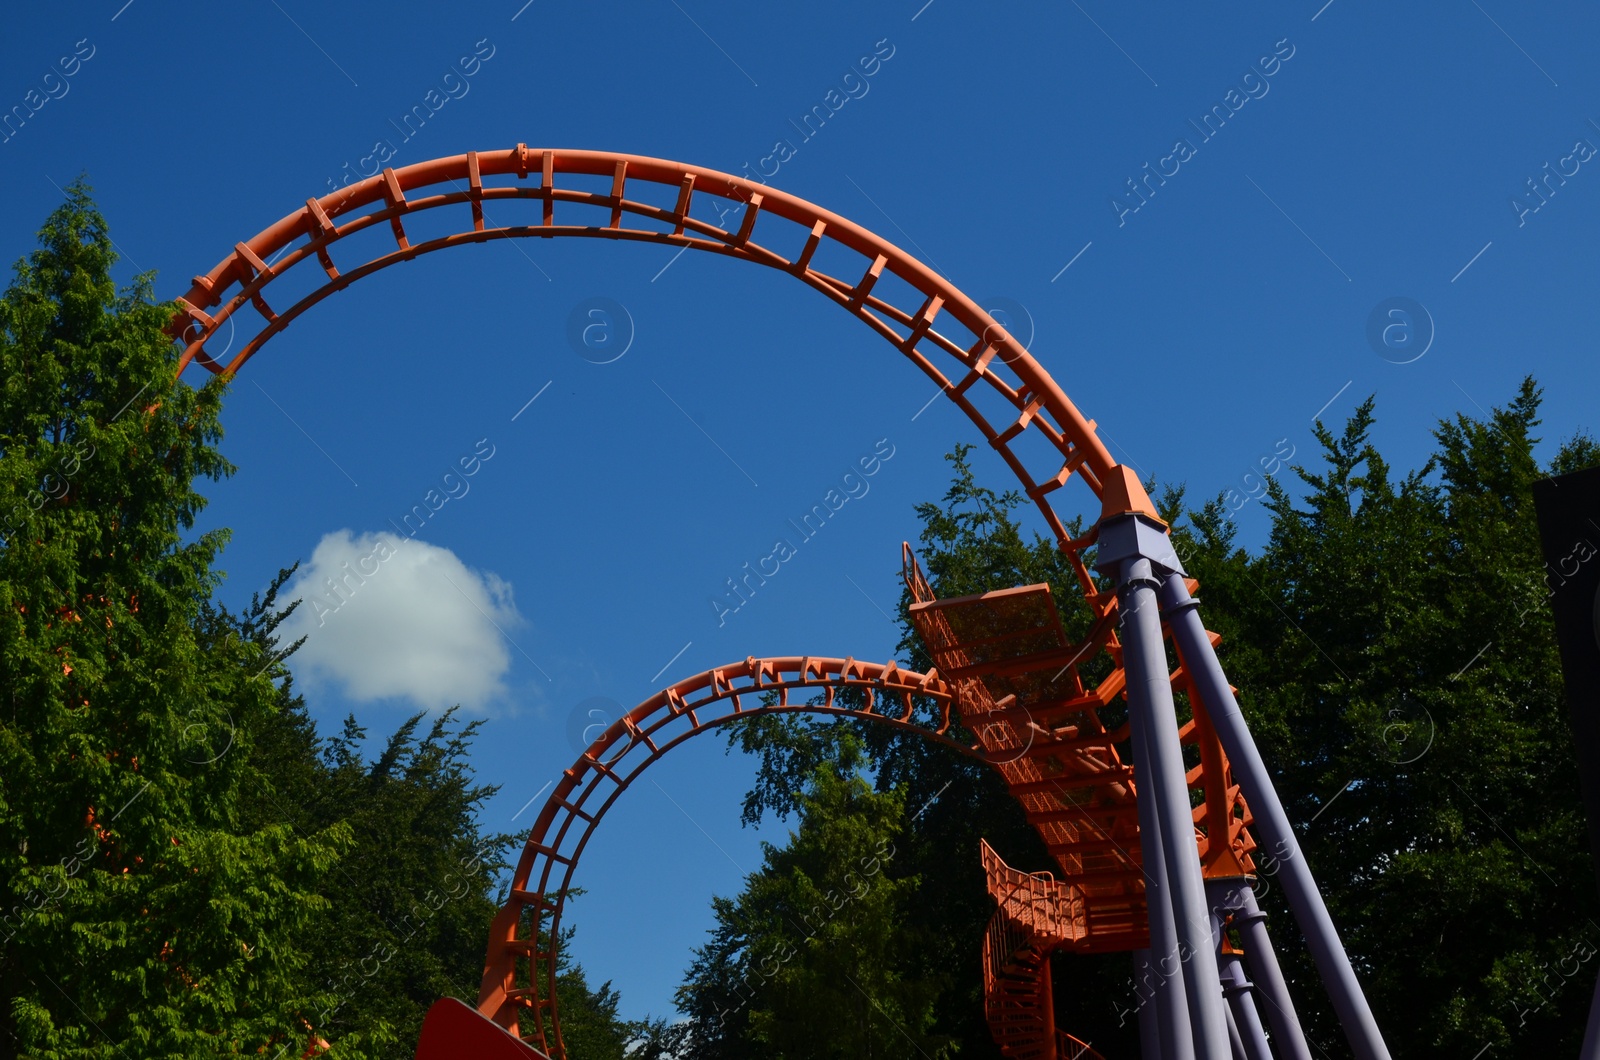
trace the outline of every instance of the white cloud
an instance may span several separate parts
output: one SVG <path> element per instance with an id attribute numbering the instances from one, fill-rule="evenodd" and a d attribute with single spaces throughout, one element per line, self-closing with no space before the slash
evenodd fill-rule
<path id="1" fill-rule="evenodd" d="M 291 659 L 301 677 L 332 682 L 356 702 L 400 697 L 432 711 L 459 703 L 470 709 L 481 708 L 505 694 L 504 677 L 510 666 L 509 648 L 501 631 L 521 622 L 509 584 L 493 573 L 469 569 L 451 550 L 387 532 L 353 535 L 348 529 L 325 535 L 284 595 L 304 601 L 279 634 L 285 644 L 306 635 L 307 641 Z"/>

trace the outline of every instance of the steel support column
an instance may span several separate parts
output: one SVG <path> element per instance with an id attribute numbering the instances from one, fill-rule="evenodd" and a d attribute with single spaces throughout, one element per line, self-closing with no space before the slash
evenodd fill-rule
<path id="1" fill-rule="evenodd" d="M 1580 1052 L 1579 1060 L 1600 1060 L 1600 979 L 1597 979 L 1596 987 L 1591 1003 L 1585 1034 Z"/>
<path id="2" fill-rule="evenodd" d="M 1141 1054 L 1141 1060 L 1161 1060 L 1165 1057 L 1161 1036 L 1161 1023 L 1157 1013 L 1157 998 L 1159 976 L 1149 948 L 1136 950 L 1133 955 L 1135 994 L 1139 999 L 1136 1011 Z M 1144 983 L 1149 983 L 1150 995 L 1147 1000 L 1141 989 Z"/>
<path id="3" fill-rule="evenodd" d="M 1217 911 L 1231 914 L 1235 925 L 1239 928 L 1245 947 L 1244 960 L 1265 1014 L 1279 1052 L 1280 1060 L 1313 1060 L 1265 925 L 1266 915 L 1257 904 L 1247 878 L 1207 880 L 1208 895 Z"/>
<path id="4" fill-rule="evenodd" d="M 1218 955 L 1219 971 L 1224 993 L 1242 1041 L 1247 1060 L 1272 1060 L 1270 1048 L 1254 1000 L 1254 986 L 1247 977 L 1239 954 L 1225 950 Z"/>
<path id="5" fill-rule="evenodd" d="M 1139 514 L 1128 513 L 1100 521 L 1098 566 L 1116 568 L 1130 724 L 1142 724 L 1151 768 L 1139 790 L 1139 804 L 1153 798 L 1158 817 L 1174 918 L 1185 967 L 1184 983 L 1198 1057 L 1202 1060 L 1226 1060 L 1231 1055 L 1220 983 L 1212 953 L 1209 904 L 1206 900 L 1156 594 L 1160 582 L 1151 561 L 1161 564 L 1161 573 L 1182 572 L 1163 527 Z"/>
<path id="6" fill-rule="evenodd" d="M 1216 888 L 1217 880 L 1207 879 L 1206 884 L 1207 898 L 1212 902 L 1211 924 L 1219 974 L 1230 1020 L 1230 1033 L 1241 1040 L 1235 1045 L 1242 1049 L 1246 1060 L 1273 1060 L 1254 1000 L 1255 987 L 1247 976 L 1238 951 L 1232 947 L 1227 937 L 1228 920 L 1233 911 L 1225 903 L 1217 900 L 1219 894 L 1227 894 L 1226 888 Z"/>
<path id="7" fill-rule="evenodd" d="M 1297 922 L 1304 934 L 1351 1047 L 1359 1060 L 1390 1060 L 1389 1053 L 1327 909 L 1231 689 L 1181 575 L 1168 575 L 1161 588 L 1162 603 L 1181 657 L 1196 686 L 1260 832 L 1279 870 L 1278 876 Z"/>
<path id="8" fill-rule="evenodd" d="M 1253 1060 L 1246 1051 L 1233 1011 L 1225 1007 L 1224 1012 L 1227 1033 L 1231 1052 L 1235 1060 Z"/>
<path id="9" fill-rule="evenodd" d="M 1135 801 L 1140 825 L 1140 844 L 1151 945 L 1150 949 L 1154 996 L 1154 1017 L 1162 1060 L 1194 1060 L 1195 1050 L 1190 1014 L 1186 1000 L 1185 973 L 1171 899 L 1171 889 L 1161 835 L 1158 806 L 1154 797 L 1144 797 L 1144 778 L 1153 775 L 1144 719 L 1130 711 L 1130 739 L 1134 761 L 1135 781 L 1140 797 Z M 1143 1036 L 1145 1023 L 1140 1021 Z"/>
<path id="10" fill-rule="evenodd" d="M 1054 1008 L 1054 995 L 1050 953 L 1042 954 L 1040 982 L 1044 1003 L 1042 1015 L 1046 1040 L 1053 1051 L 1056 1046 L 1056 1028 Z"/>

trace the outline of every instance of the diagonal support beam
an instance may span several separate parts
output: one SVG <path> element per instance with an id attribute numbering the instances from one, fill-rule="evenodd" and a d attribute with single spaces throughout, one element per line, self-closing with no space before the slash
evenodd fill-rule
<path id="1" fill-rule="evenodd" d="M 1212 950 L 1211 911 L 1206 898 L 1156 592 L 1164 576 L 1182 578 L 1183 572 L 1166 532 L 1130 471 L 1124 468 L 1124 497 L 1108 489 L 1105 512 L 1100 522 L 1096 565 L 1117 581 L 1130 722 L 1137 745 L 1141 732 L 1150 767 L 1139 786 L 1138 803 L 1151 802 L 1158 820 L 1166 884 L 1184 964 L 1184 984 L 1197 1060 L 1228 1060 L 1232 1056 L 1221 984 Z M 1142 851 L 1152 844 L 1141 842 Z"/>
<path id="2" fill-rule="evenodd" d="M 1265 924 L 1266 915 L 1259 909 L 1247 878 L 1207 880 L 1207 892 L 1219 914 L 1228 914 L 1242 936 L 1245 946 L 1245 959 L 1254 982 L 1279 1052 L 1280 1060 L 1313 1060 Z"/>
<path id="3" fill-rule="evenodd" d="M 1161 1022 L 1154 999 L 1159 982 L 1150 948 L 1135 950 L 1133 962 L 1136 993 L 1139 999 L 1137 1018 L 1141 1060 L 1163 1060 Z M 1148 983 L 1152 992 L 1151 1000 L 1146 1000 L 1143 993 L 1144 985 Z"/>
<path id="4" fill-rule="evenodd" d="M 1266 1036 L 1254 999 L 1255 986 L 1249 980 L 1238 953 L 1224 945 L 1218 955 L 1218 965 L 1224 993 L 1245 1060 L 1273 1060 Z"/>
<path id="5" fill-rule="evenodd" d="M 1390 1060 L 1390 1055 L 1322 897 L 1229 684 L 1182 576 L 1166 576 L 1161 589 L 1161 599 L 1182 661 L 1191 674 L 1261 834 L 1281 870 L 1278 875 L 1293 914 L 1305 937 L 1350 1045 L 1358 1060 Z"/>
<path id="6" fill-rule="evenodd" d="M 1150 941 L 1148 959 L 1153 976 L 1153 1021 L 1142 1016 L 1147 1005 L 1142 1003 L 1140 1029 L 1142 1054 L 1150 1060 L 1146 1032 L 1153 1029 L 1157 1050 L 1154 1060 L 1193 1060 L 1195 1053 L 1191 1019 L 1185 999 L 1185 973 L 1170 892 L 1170 885 L 1156 800 L 1148 793 L 1143 779 L 1153 775 L 1146 730 L 1148 726 L 1130 710 L 1130 737 L 1139 792 L 1136 804 L 1140 825 L 1140 844 Z"/>

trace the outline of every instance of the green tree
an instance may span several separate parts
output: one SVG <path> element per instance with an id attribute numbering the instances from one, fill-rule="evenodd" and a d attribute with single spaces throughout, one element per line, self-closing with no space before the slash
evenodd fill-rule
<path id="1" fill-rule="evenodd" d="M 427 1008 L 442 995 L 474 1000 L 481 976 L 488 925 L 499 904 L 494 898 L 497 872 L 504 866 L 502 854 L 515 837 L 479 835 L 475 810 L 496 789 L 473 784 L 465 759 L 480 721 L 457 726 L 453 709 L 435 717 L 421 738 L 416 737 L 424 715 L 409 717 L 382 745 L 376 757 L 366 762 L 358 750 L 366 734 L 350 717 L 340 735 L 325 742 L 312 786 L 288 790 L 272 807 L 305 831 L 338 825 L 350 829 L 357 839 L 327 878 L 321 891 L 330 903 L 305 945 L 323 985 L 336 995 L 334 1006 L 319 1015 L 318 1032 L 329 1040 L 373 1035 L 385 1027 L 404 1045 L 414 1044 Z"/>
<path id="2" fill-rule="evenodd" d="M 1365 401 L 1339 433 L 1317 424 L 1318 452 L 1269 487 L 1270 535 L 1254 553 L 1238 546 L 1224 497 L 1187 509 L 1181 488 L 1162 490 L 1158 503 L 1189 573 L 1199 579 L 1206 625 L 1222 635 L 1221 657 L 1318 879 L 1395 1056 L 1414 1057 L 1493 1046 L 1496 1055 L 1538 1056 L 1579 1046 L 1600 950 L 1600 927 L 1530 494 L 1535 479 L 1600 463 L 1600 445 L 1575 433 L 1542 468 L 1536 456 L 1539 392 L 1530 378 L 1504 408 L 1439 423 L 1434 456 L 1413 472 L 1397 476 L 1373 444 L 1374 402 Z M 976 945 L 991 910 L 975 855 L 980 834 L 1019 868 L 1053 867 L 1004 790 L 987 771 L 926 741 L 871 728 L 860 733 L 877 786 L 924 808 L 905 824 L 901 861 L 920 881 L 908 908 L 935 927 L 926 954 L 954 974 L 937 1007 L 939 1025 L 971 1056 L 995 1055 L 982 1021 Z M 1021 499 L 980 487 L 958 446 L 953 483 L 942 504 L 922 504 L 921 560 L 942 597 L 1045 581 L 1053 587 L 1070 636 L 1085 621 L 1071 574 L 1049 540 L 1025 538 L 1014 515 Z M 766 718 L 742 725 L 734 739 L 761 764 L 745 806 L 747 821 L 799 811 L 804 779 L 840 755 L 851 724 Z M 1116 1023 L 1132 995 L 1124 955 L 1056 960 L 1057 1023 L 1111 1055 L 1134 1052 L 1133 1027 Z M 1309 1036 L 1332 1050 L 1343 1037 L 1266 861 L 1259 883 Z M 750 936 L 717 935 L 708 950 L 760 947 L 764 928 L 752 923 Z M 902 648 L 918 668 L 930 662 L 907 624 Z M 702 992 L 729 989 L 725 977 L 699 982 Z"/>
<path id="3" fill-rule="evenodd" d="M 1436 455 L 1418 471 L 1396 477 L 1371 441 L 1373 401 L 1364 402 L 1339 435 L 1318 426 L 1322 468 L 1295 468 L 1305 493 L 1297 499 L 1276 482 L 1268 503 L 1274 521 L 1269 542 L 1256 557 L 1231 548 L 1205 513 L 1191 571 L 1201 579 L 1209 624 L 1227 626 L 1222 657 L 1269 762 L 1312 865 L 1397 1057 L 1484 1048 L 1530 1056 L 1577 1049 L 1597 966 L 1583 959 L 1600 949 L 1600 930 L 1578 795 L 1573 741 L 1565 712 L 1529 489 L 1539 476 L 1595 462 L 1595 445 L 1581 434 L 1560 448 L 1548 470 L 1536 460 L 1539 392 L 1530 378 L 1508 404 L 1479 419 L 1460 414 L 1438 425 Z M 1314 1037 L 1340 1038 L 1303 951 L 1295 974 Z M 1294 948 L 1285 909 L 1277 908 L 1278 935 Z"/>
<path id="4" fill-rule="evenodd" d="M 563 1043 L 571 1060 L 623 1060 L 642 1028 L 620 1017 L 620 994 L 607 982 L 593 989 L 582 966 L 570 961 L 571 931 L 563 933 L 566 937 L 557 984 L 561 1015 Z"/>
<path id="5" fill-rule="evenodd" d="M 952 1041 L 937 1032 L 935 1008 L 945 976 L 925 971 L 922 957 L 933 941 L 911 907 L 921 881 L 896 864 L 906 816 L 901 793 L 875 791 L 855 770 L 862 760 L 860 745 L 846 735 L 836 757 L 816 767 L 795 797 L 801 823 L 783 848 L 765 844 L 763 863 L 737 898 L 714 901 L 717 924 L 710 943 L 700 949 L 680 996 L 680 1007 L 691 1015 L 693 1056 L 763 1055 L 787 1058 L 902 1057 L 938 1058 L 953 1055 Z"/>
<path id="6" fill-rule="evenodd" d="M 174 307 L 152 302 L 148 275 L 119 292 L 109 274 L 115 259 L 105 222 L 77 181 L 0 301 L 0 602 L 0 999 L 0 1057 L 60 1058 L 249 1055 L 298 1058 L 311 1044 L 331 1058 L 399 1055 L 413 1048 L 425 1008 L 441 995 L 475 998 L 508 836 L 481 834 L 476 812 L 495 789 L 474 783 L 467 756 L 479 724 L 412 716 L 366 760 L 363 733 L 351 720 L 336 738 L 321 739 L 283 663 L 297 645 L 281 645 L 275 633 L 294 608 L 278 606 L 288 568 L 238 616 L 214 600 L 226 532 L 192 533 L 204 500 L 195 485 L 232 471 L 219 452 L 221 380 L 197 390 L 176 381 L 176 352 L 163 331 Z"/>
<path id="7" fill-rule="evenodd" d="M 246 804 L 258 781 L 252 745 L 275 711 L 278 696 L 257 646 L 203 619 L 225 533 L 189 534 L 204 503 L 194 483 L 232 471 L 217 449 L 220 382 L 195 390 L 175 380 L 175 348 L 162 332 L 173 307 L 152 301 L 148 274 L 119 291 L 109 275 L 115 257 L 105 225 L 81 181 L 73 184 L 0 301 L 0 494 L 7 498 L 0 555 L 0 687 L 6 688 L 0 743 L 0 1051 L 33 1057 L 221 1054 L 307 1040 L 304 1018 L 326 999 L 307 985 L 303 932 L 327 905 L 317 886 L 352 836 L 343 826 L 303 835 L 282 822 L 242 828 Z"/>
<path id="8" fill-rule="evenodd" d="M 744 822 L 757 825 L 768 812 L 780 818 L 800 810 L 805 779 L 857 743 L 865 748 L 876 788 L 881 792 L 899 791 L 910 808 L 896 863 L 919 884 L 905 899 L 901 915 L 927 927 L 911 960 L 918 976 L 940 983 L 933 1032 L 960 1044 L 963 1057 L 1000 1057 L 985 1020 L 980 950 L 994 908 L 979 861 L 979 839 L 987 840 L 1011 865 L 1031 871 L 1058 869 L 996 771 L 936 743 L 881 726 L 858 727 L 851 721 L 818 722 L 791 716 L 767 716 L 741 724 L 729 739 L 759 760 L 758 776 L 744 803 Z M 1050 584 L 1070 636 L 1083 636 L 1089 624 L 1074 572 L 1051 540 L 1023 530 L 1017 514 L 1024 500 L 1015 490 L 998 493 L 980 484 L 969 460 L 972 446 L 958 445 L 947 458 L 952 468 L 951 485 L 939 502 L 921 503 L 918 557 L 937 595 L 947 598 L 1035 583 Z M 1056 960 L 1058 1025 L 1112 1054 L 1137 1050 L 1134 1023 L 1118 1017 L 1131 993 L 1129 957 L 1113 954 Z M 903 594 L 901 657 L 925 672 L 933 663 L 907 619 L 910 595 Z M 1161 502 L 1173 519 L 1182 494 L 1168 493 Z M 1084 670 L 1089 681 L 1103 674 L 1107 664 L 1101 659 Z M 957 724 L 951 734 L 971 744 L 977 737 Z M 1106 723 L 1116 726 L 1123 717 L 1108 710 Z"/>

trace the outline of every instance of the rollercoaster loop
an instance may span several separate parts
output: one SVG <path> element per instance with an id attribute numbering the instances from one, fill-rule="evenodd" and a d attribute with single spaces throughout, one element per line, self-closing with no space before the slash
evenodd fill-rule
<path id="1" fill-rule="evenodd" d="M 1100 591 L 1081 557 L 1095 531 L 1074 539 L 1051 496 L 1076 475 L 1098 496 L 1116 464 L 1081 412 L 1015 337 L 940 274 L 865 228 L 797 197 L 729 174 L 654 158 L 595 151 L 533 150 L 521 144 L 512 150 L 468 153 L 388 170 L 297 209 L 235 248 L 182 296 L 167 332 L 183 346 L 178 372 L 193 364 L 230 377 L 306 310 L 367 275 L 448 247 L 513 238 L 602 238 L 669 244 L 754 262 L 791 274 L 860 319 L 922 370 L 969 417 L 1013 471 L 1066 555 L 1097 621 L 1096 651 L 1114 642 L 1115 593 Z M 521 906 L 530 902 L 558 928 L 560 899 L 593 826 L 636 773 L 618 773 L 624 759 L 644 747 L 646 764 L 702 728 L 695 710 L 677 711 L 671 699 L 650 701 L 614 726 L 563 779 L 541 816 L 519 867 L 511 903 L 495 923 L 479 1009 L 518 1034 L 517 1008 L 532 1008 L 538 1044 L 562 1054 L 553 985 L 554 954 L 543 954 L 550 985 L 540 998 L 535 971 L 518 987 L 514 959 L 533 957 L 537 940 L 517 940 Z M 800 709 L 865 717 L 918 731 L 963 751 L 1014 760 L 1033 740 L 979 752 L 947 738 L 951 690 L 918 676 L 915 694 L 944 702 L 944 724 L 933 730 L 877 713 L 834 707 L 832 686 L 862 682 L 845 669 L 830 679 L 806 677 L 770 685 L 781 704 L 764 710 Z M 531 201 L 539 207 L 539 224 L 497 225 L 490 212 Z M 721 227 L 691 215 L 697 196 L 738 215 L 737 225 Z M 981 382 L 1011 410 L 996 425 L 980 410 L 974 389 Z M 789 687 L 828 687 L 822 706 L 789 707 Z M 457 222 L 453 232 L 413 242 L 424 214 Z M 859 276 L 830 274 L 820 263 L 852 256 L 863 264 Z M 871 671 L 886 690 L 909 678 L 891 666 Z M 689 730 L 657 741 L 658 728 L 686 716 Z M 372 256 L 359 253 L 386 230 L 393 247 Z M 780 226 L 769 218 L 787 222 L 805 236 L 782 247 Z M 559 889 L 550 892 L 551 871 L 567 857 Z M 594 811 L 584 809 L 602 785 L 612 788 Z M 736 710 L 711 725 L 750 713 L 730 691 Z M 225 329 L 226 349 L 213 354 L 207 347 Z M 528 879 L 540 857 L 539 883 L 528 891 Z M 646 201 L 664 190 L 671 207 Z M 608 190 L 582 186 L 598 177 Z M 1004 719 L 988 733 L 1010 730 Z M 578 836 L 570 852 L 561 844 Z"/>
<path id="2" fill-rule="evenodd" d="M 600 820 L 641 771 L 689 737 L 739 719 L 792 711 L 865 719 L 942 743 L 997 768 L 1064 873 L 1062 881 L 1013 871 L 985 847 L 983 858 L 999 908 L 984 949 L 987 1016 L 1008 1056 L 1081 1057 L 1088 1047 L 1054 1026 L 1049 957 L 1063 946 L 1089 952 L 1133 949 L 1146 964 L 1178 949 L 1206 950 L 1207 887 L 1230 888 L 1253 927 L 1251 898 L 1236 885 L 1251 869 L 1251 820 L 1283 851 L 1281 881 L 1359 1060 L 1389 1058 L 1324 905 L 1189 594 L 1193 588 L 1136 476 L 1113 460 L 1090 422 L 1028 351 L 989 314 L 937 272 L 861 226 L 799 198 L 729 174 L 654 158 L 597 151 L 515 149 L 458 155 L 390 170 L 305 205 L 243 243 L 191 285 L 167 329 L 183 350 L 178 363 L 230 377 L 310 307 L 367 275 L 448 247 L 514 238 L 584 237 L 667 244 L 754 262 L 792 275 L 858 318 L 920 369 L 968 416 L 1013 472 L 1069 561 L 1092 619 L 1086 640 L 1068 644 L 1046 584 L 940 601 L 906 557 L 912 620 L 938 668 L 926 674 L 851 659 L 753 658 L 676 683 L 617 720 L 563 775 L 536 820 L 491 933 L 477 1011 L 510 1033 L 509 1038 L 460 1005 L 425 1023 L 419 1056 L 527 1055 L 526 1031 L 549 1056 L 564 1057 L 555 984 L 560 921 L 579 858 Z M 1248 982 L 1223 999 L 1219 969 L 1200 959 L 1157 988 L 1159 1027 L 1141 1022 L 1141 1039 L 1172 1060 L 1228 1060 L 1227 1030 L 1251 1032 L 1251 1060 L 1269 1060 Z M 1281 1060 L 1311 1060 L 1262 928 L 1251 952 Z M 1076 476 L 1095 495 L 1097 520 L 1081 535 L 1055 509 L 1055 493 Z M 738 224 L 724 227 L 690 215 L 697 199 L 730 204 Z M 498 225 L 489 210 L 519 210 L 537 203 L 539 223 Z M 1084 685 L 1080 666 L 1093 658 L 1111 664 L 1093 689 Z M 1128 721 L 1108 727 L 1098 711 L 1125 696 Z M 1180 729 L 1173 689 L 1187 693 L 1194 715 Z M 1082 554 L 1092 545 L 1109 588 L 1096 581 Z M 979 740 L 970 747 L 948 733 L 955 718 Z M 1168 638 L 1180 659 L 1178 673 L 1168 672 Z M 1185 762 L 1183 745 L 1198 746 L 1198 766 Z M 226 350 L 207 349 L 226 325 Z M 442 221 L 449 234 L 420 238 Z M 503 1044 L 485 1046 L 478 1025 Z"/>
<path id="3" fill-rule="evenodd" d="M 180 360 L 180 373 L 192 362 L 213 373 L 234 374 L 266 343 L 312 306 L 371 273 L 445 248 L 511 238 L 601 238 L 671 244 L 750 261 L 791 274 L 862 320 L 921 369 L 968 415 L 1013 471 L 1074 566 L 1082 591 L 1101 615 L 1111 608 L 1079 556 L 1090 538 L 1075 540 L 1049 497 L 1076 475 L 1097 495 L 1115 463 L 1089 421 L 1015 337 L 945 278 L 896 246 L 842 217 L 790 194 L 729 174 L 654 158 L 598 151 L 534 150 L 520 144 L 512 150 L 468 153 L 392 169 L 307 204 L 236 247 L 183 295 L 168 334 L 187 343 Z M 206 351 L 207 343 L 247 305 L 259 318 L 259 326 L 226 362 Z M 335 254 L 351 236 L 386 226 L 395 248 L 364 261 L 336 263 Z M 407 230 L 408 219 L 454 207 L 468 229 L 414 243 Z M 725 229 L 690 215 L 697 196 L 709 196 L 741 206 L 737 227 Z M 540 224 L 495 226 L 489 209 L 518 200 L 534 200 L 542 206 Z M 783 253 L 758 241 L 770 225 L 769 217 L 789 222 L 807 235 Z M 981 381 L 1011 407 L 1009 423 L 991 424 L 970 392 Z M 859 277 L 829 275 L 817 263 L 848 256 L 828 253 L 826 247 L 841 248 L 867 263 Z M 267 298 L 286 274 L 314 287 L 281 309 Z M 919 300 L 895 305 L 883 277 L 896 276 Z M 630 190 L 670 188 L 671 207 L 629 196 Z M 610 179 L 609 192 L 586 190 L 570 182 L 598 176 Z M 604 224 L 562 223 L 584 210 Z M 953 360 L 958 370 L 946 375 L 937 362 Z"/>
<path id="4" fill-rule="evenodd" d="M 554 991 L 561 917 L 579 857 L 607 811 L 640 774 L 668 751 L 694 736 L 734 721 L 771 714 L 808 713 L 866 720 L 916 734 L 988 763 L 988 753 L 948 736 L 953 698 L 952 689 L 936 676 L 903 669 L 893 662 L 879 664 L 848 659 L 799 657 L 754 659 L 710 670 L 661 691 L 613 723 L 562 775 L 531 830 L 512 879 L 509 900 L 492 923 L 479 1009 L 516 1034 L 520 1012 L 531 1016 L 533 1039 L 548 1050 L 559 1048 L 559 1004 Z M 857 708 L 838 701 L 842 689 L 858 690 L 865 703 Z M 821 702 L 791 699 L 796 691 L 822 694 Z"/>

